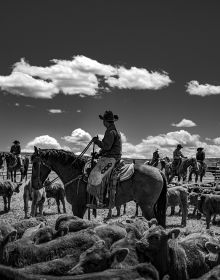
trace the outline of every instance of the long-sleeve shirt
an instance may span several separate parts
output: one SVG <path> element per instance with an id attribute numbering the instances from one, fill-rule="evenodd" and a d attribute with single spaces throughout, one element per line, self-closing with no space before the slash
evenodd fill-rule
<path id="1" fill-rule="evenodd" d="M 200 161 L 204 161 L 205 159 L 205 152 L 201 151 L 203 152 L 197 152 L 196 155 L 196 159 Z"/>
<path id="2" fill-rule="evenodd" d="M 12 145 L 10 151 L 12 153 L 15 155 L 20 155 L 21 154 L 21 150 L 20 145 Z"/>
<path id="3" fill-rule="evenodd" d="M 112 157 L 118 160 L 121 158 L 122 150 L 122 144 L 121 137 L 120 133 L 116 130 L 114 123 L 107 128 L 103 139 L 102 140 L 98 140 L 95 142 L 101 149 L 100 153 L 102 157 L 103 156 L 108 157 Z"/>
<path id="4" fill-rule="evenodd" d="M 176 160 L 181 159 L 179 158 L 184 158 L 184 156 L 180 150 L 179 149 L 175 149 L 173 153 L 173 159 Z"/>

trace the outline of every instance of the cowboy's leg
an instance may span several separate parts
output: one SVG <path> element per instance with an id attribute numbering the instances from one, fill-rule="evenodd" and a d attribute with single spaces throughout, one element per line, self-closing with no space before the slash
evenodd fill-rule
<path id="1" fill-rule="evenodd" d="M 7 197 L 5 196 L 3 196 L 4 206 L 4 210 L 6 213 L 8 208 L 7 207 Z"/>
<path id="2" fill-rule="evenodd" d="M 104 158 L 100 158 L 96 165 L 91 172 L 89 177 L 88 179 L 88 183 L 87 188 L 88 192 L 95 196 L 96 200 L 97 200 L 97 204 L 102 203 L 103 196 L 105 188 L 104 189 L 105 185 L 104 183 L 107 177 L 111 175 L 110 174 L 115 164 L 115 160 L 116 159 L 103 157 Z"/>

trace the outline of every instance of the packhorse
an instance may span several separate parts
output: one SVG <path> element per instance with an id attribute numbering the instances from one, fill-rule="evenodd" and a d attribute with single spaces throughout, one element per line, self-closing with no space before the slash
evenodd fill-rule
<path id="1" fill-rule="evenodd" d="M 25 178 L 27 181 L 27 175 L 29 163 L 29 158 L 26 156 L 22 156 L 21 160 L 22 162 L 22 164 L 20 165 L 17 157 L 13 153 L 7 152 L 9 153 L 2 153 L 0 154 L 1 160 L 5 159 L 6 160 L 7 170 L 7 179 L 12 179 L 10 180 L 16 182 L 16 172 L 19 171 L 20 171 L 21 175 L 20 183 Z"/>
<path id="2" fill-rule="evenodd" d="M 192 157 L 190 158 L 183 158 L 178 166 L 174 169 L 173 170 L 173 166 L 172 162 L 167 162 L 165 165 L 165 173 L 168 183 L 171 183 L 174 177 L 177 176 L 178 178 L 178 182 L 180 182 L 181 178 L 185 181 L 187 177 L 187 168 L 191 165 L 194 170 L 198 170 L 198 166 L 196 158 Z"/>
<path id="3" fill-rule="evenodd" d="M 198 164 L 198 168 L 197 170 L 192 167 L 189 168 L 189 175 L 188 180 L 189 182 L 192 181 L 192 176 L 194 173 L 195 177 L 195 182 L 197 183 L 199 175 L 200 177 L 200 181 L 201 183 L 206 172 L 207 166 L 207 164 L 206 163 L 202 163 L 198 161 L 197 164 Z"/>
<path id="4" fill-rule="evenodd" d="M 34 163 L 32 170 L 32 187 L 36 189 L 42 188 L 42 183 L 40 179 L 40 173 L 46 179 L 52 169 L 60 178 L 64 185 L 67 200 L 72 206 L 72 210 L 73 214 L 81 218 L 83 218 L 87 208 L 86 206 L 88 202 L 87 183 L 82 179 L 83 171 L 86 161 L 86 157 L 81 157 L 76 160 L 77 156 L 70 152 L 62 150 L 50 149 L 40 149 L 35 146 L 35 150 L 31 157 L 32 162 Z M 158 169 L 142 164 L 144 165 L 134 165 L 134 174 L 127 181 L 120 182 L 120 186 L 117 187 L 117 191 L 115 197 L 115 206 L 118 207 L 130 201 L 135 200 L 141 208 L 144 217 L 149 220 L 155 216 L 159 224 L 165 227 L 166 221 L 166 205 L 167 183 L 165 176 Z M 48 170 L 44 169 L 44 174 L 42 174 L 42 166 L 46 166 Z"/>

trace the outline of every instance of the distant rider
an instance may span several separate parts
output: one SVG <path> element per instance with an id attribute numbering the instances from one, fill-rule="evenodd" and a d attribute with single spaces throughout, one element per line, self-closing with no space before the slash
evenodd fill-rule
<path id="1" fill-rule="evenodd" d="M 155 167 L 157 167 L 159 162 L 160 157 L 159 153 L 159 149 L 156 149 L 153 154 L 152 161 L 151 159 L 151 164 L 149 164 Z"/>
<path id="2" fill-rule="evenodd" d="M 205 155 L 204 148 L 201 147 L 197 148 L 196 159 L 196 160 L 201 163 L 202 166 L 204 166 Z"/>
<path id="3" fill-rule="evenodd" d="M 21 158 L 21 151 L 20 142 L 17 140 L 16 139 L 13 143 L 12 147 L 11 145 L 10 153 L 14 154 L 16 157 L 18 161 L 18 165 L 20 166 L 22 165 Z"/>
<path id="4" fill-rule="evenodd" d="M 179 143 L 173 153 L 173 162 L 172 164 L 173 170 L 176 170 L 180 164 L 182 159 L 183 158 L 187 158 L 182 154 L 181 149 L 184 147 L 180 144 Z"/>

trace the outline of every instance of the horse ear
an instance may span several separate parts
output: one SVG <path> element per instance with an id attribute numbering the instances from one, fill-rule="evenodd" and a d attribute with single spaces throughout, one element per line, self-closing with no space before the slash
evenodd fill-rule
<path id="1" fill-rule="evenodd" d="M 35 145 L 34 147 L 34 153 L 39 154 L 39 151 L 37 147 Z"/>

